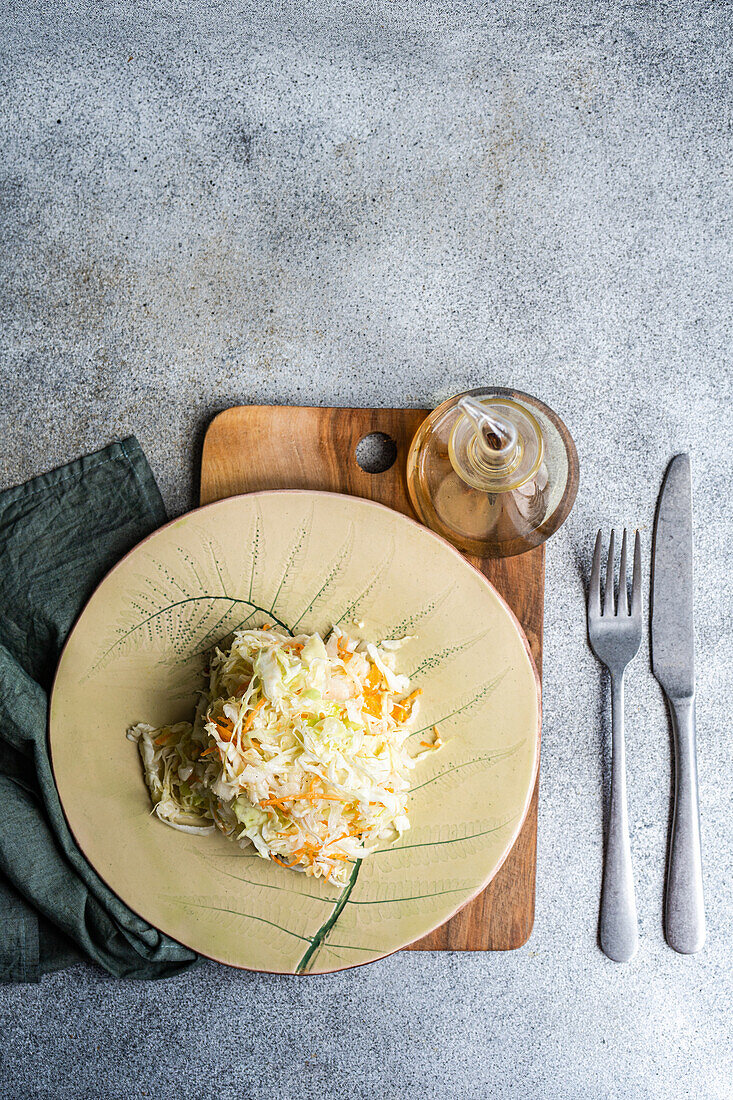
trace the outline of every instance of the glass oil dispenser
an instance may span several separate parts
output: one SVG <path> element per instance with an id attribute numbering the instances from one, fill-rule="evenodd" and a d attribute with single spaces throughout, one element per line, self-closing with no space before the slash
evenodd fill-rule
<path id="1" fill-rule="evenodd" d="M 435 409 L 420 426 L 411 445 L 407 462 L 407 481 L 412 504 L 420 520 L 468 554 L 478 557 L 502 557 L 518 554 L 542 543 L 562 525 L 574 504 L 578 483 L 578 462 L 576 449 L 567 428 L 548 406 L 521 391 L 498 389 L 475 389 L 452 398 Z"/>

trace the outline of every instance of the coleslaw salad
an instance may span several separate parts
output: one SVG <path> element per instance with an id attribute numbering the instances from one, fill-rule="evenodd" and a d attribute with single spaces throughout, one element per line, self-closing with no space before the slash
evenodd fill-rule
<path id="1" fill-rule="evenodd" d="M 378 644 L 354 639 L 335 626 L 325 643 L 319 634 L 291 636 L 275 626 L 237 631 L 228 650 L 215 649 L 210 664 L 208 691 L 203 693 L 194 721 L 158 728 L 142 723 L 130 728 L 127 736 L 138 744 L 155 814 L 167 825 L 200 835 L 218 830 L 243 846 L 253 844 L 260 857 L 344 887 L 355 861 L 370 856 L 382 843 L 394 841 L 409 828 L 407 805 L 411 772 L 419 757 L 442 746 L 437 728 L 421 752 L 411 756 L 406 743 L 419 708 L 420 689 L 411 691 L 409 679 L 396 671 L 397 652 L 408 639 L 388 639 Z"/>

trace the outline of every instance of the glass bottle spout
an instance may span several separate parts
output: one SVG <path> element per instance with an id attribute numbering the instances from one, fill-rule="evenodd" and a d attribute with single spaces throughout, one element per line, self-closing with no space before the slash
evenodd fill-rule
<path id="1" fill-rule="evenodd" d="M 455 419 L 449 439 L 449 457 L 454 470 L 467 484 L 489 493 L 507 492 L 518 488 L 535 475 L 542 462 L 544 447 L 541 427 L 530 411 L 518 402 L 495 395 L 476 396 L 469 394 L 461 397 L 455 404 Z"/>
<path id="2" fill-rule="evenodd" d="M 467 394 L 459 400 L 457 405 L 473 422 L 476 432 L 476 444 L 482 458 L 487 462 L 496 464 L 509 458 L 514 452 L 517 442 L 517 431 L 511 419 L 502 415 L 496 407 L 485 404 Z"/>

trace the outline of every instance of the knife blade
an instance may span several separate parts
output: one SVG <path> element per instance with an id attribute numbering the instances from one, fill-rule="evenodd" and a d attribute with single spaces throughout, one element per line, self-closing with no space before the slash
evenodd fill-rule
<path id="1" fill-rule="evenodd" d="M 654 673 L 669 698 L 687 698 L 694 695 L 693 565 L 691 474 L 689 455 L 681 454 L 673 458 L 667 470 L 660 495 L 654 533 L 651 624 L 652 664 Z"/>
<path id="2" fill-rule="evenodd" d="M 704 945 L 705 931 L 696 747 L 693 605 L 693 551 L 691 474 L 689 454 L 674 456 L 667 470 L 659 499 L 654 533 L 651 624 L 652 664 L 654 673 L 666 695 L 672 719 L 674 754 L 674 807 L 671 831 L 665 902 L 665 933 L 667 941 L 678 953 L 696 953 Z"/>

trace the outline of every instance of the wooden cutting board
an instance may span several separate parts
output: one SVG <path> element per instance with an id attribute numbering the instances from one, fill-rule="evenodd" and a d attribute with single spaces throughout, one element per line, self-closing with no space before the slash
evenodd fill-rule
<path id="1" fill-rule="evenodd" d="M 405 479 L 406 456 L 415 431 L 427 414 L 426 410 L 240 406 L 218 414 L 209 426 L 203 445 L 200 492 L 201 505 L 233 495 L 268 489 L 299 488 L 351 494 L 377 501 L 413 517 Z M 534 917 L 537 821 L 538 779 L 525 824 L 507 860 L 487 888 L 451 920 L 409 948 L 413 950 L 511 950 L 523 945 L 531 933 Z M 491 581 L 513 609 L 525 631 L 541 676 L 544 587 L 544 545 L 516 557 L 494 560 L 471 559 Z M 357 464 L 355 452 L 359 442 L 370 433 L 384 433 L 395 441 L 397 453 L 393 467 L 381 473 L 367 473 Z"/>

